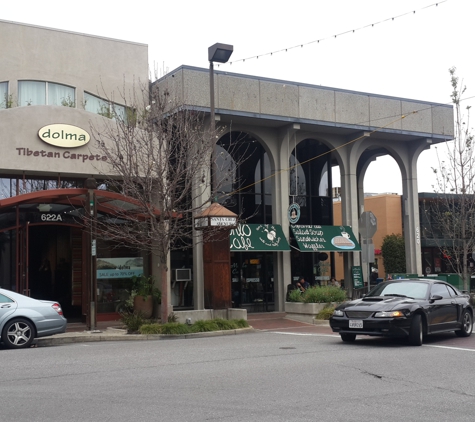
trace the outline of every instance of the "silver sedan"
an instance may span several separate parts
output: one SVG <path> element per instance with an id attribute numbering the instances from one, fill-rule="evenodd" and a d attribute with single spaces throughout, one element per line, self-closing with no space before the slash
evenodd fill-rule
<path id="1" fill-rule="evenodd" d="M 6 347 L 12 349 L 25 348 L 30 346 L 35 338 L 42 337 L 65 332 L 67 321 L 58 302 L 38 300 L 7 290 L 0 288 L 0 326 L 1 340 Z"/>

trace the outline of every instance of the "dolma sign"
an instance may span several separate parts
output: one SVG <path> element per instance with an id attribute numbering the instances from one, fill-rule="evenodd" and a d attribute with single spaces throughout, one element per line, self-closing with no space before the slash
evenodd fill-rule
<path id="1" fill-rule="evenodd" d="M 64 124 L 53 124 L 42 127 L 38 132 L 39 138 L 48 144 L 64 148 L 74 148 L 86 145 L 90 140 L 90 134 L 83 129 L 72 125 Z"/>

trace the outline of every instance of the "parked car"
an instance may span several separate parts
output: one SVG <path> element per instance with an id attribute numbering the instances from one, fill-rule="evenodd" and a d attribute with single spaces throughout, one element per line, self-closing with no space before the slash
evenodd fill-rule
<path id="1" fill-rule="evenodd" d="M 0 289 L 0 326 L 1 340 L 7 348 L 16 349 L 29 347 L 35 338 L 42 337 L 65 332 L 67 321 L 64 317 L 60 304 L 52 301 L 38 300 L 4 289 Z"/>
<path id="2" fill-rule="evenodd" d="M 359 299 L 343 303 L 336 308 L 330 320 L 330 325 L 333 331 L 339 333 L 343 342 L 353 342 L 357 335 L 400 337 L 407 337 L 410 344 L 418 346 L 422 344 L 424 336 L 431 334 L 452 331 L 460 337 L 467 337 L 471 335 L 473 326 L 473 309 L 470 303 L 470 295 L 461 292 L 449 284 L 439 280 L 423 279 L 403 279 L 383 282 L 371 289 L 369 293 Z"/>

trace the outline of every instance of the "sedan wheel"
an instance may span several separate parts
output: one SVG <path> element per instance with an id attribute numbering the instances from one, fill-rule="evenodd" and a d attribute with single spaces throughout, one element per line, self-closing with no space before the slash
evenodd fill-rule
<path id="1" fill-rule="evenodd" d="M 467 337 L 471 335 L 473 327 L 473 321 L 472 316 L 469 311 L 464 310 L 462 317 L 462 326 L 461 330 L 459 330 L 455 331 L 456 335 L 460 337 Z"/>
<path id="2" fill-rule="evenodd" d="M 409 343 L 412 345 L 416 346 L 420 346 L 422 345 L 423 337 L 423 332 L 421 315 L 417 314 L 413 316 L 412 322 L 409 334 Z"/>
<path id="3" fill-rule="evenodd" d="M 3 330 L 2 336 L 2 340 L 6 347 L 12 349 L 29 347 L 34 339 L 35 335 L 35 331 L 34 327 L 30 321 L 24 319 L 17 318 L 10 321 L 6 324 Z"/>

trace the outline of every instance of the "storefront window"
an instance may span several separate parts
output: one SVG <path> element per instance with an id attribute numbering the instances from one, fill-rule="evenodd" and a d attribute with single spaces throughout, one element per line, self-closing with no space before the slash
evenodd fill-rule
<path id="1" fill-rule="evenodd" d="M 128 248 L 120 248 L 107 241 L 102 240 L 98 240 L 97 273 L 97 313 L 111 313 L 124 311 L 131 308 L 132 278 L 143 274 L 147 274 L 148 270 L 145 266 L 144 259 L 140 256 L 139 251 Z"/>
<path id="2" fill-rule="evenodd" d="M 271 163 L 268 155 L 259 141 L 248 134 L 239 132 L 231 132 L 220 139 L 217 146 L 217 161 L 218 175 L 217 180 L 223 182 L 217 189 L 226 194 L 221 196 L 223 205 L 237 214 L 249 224 L 272 224 L 272 194 Z M 258 252 L 250 250 L 244 252 L 231 252 L 231 286 L 233 307 L 245 308 L 250 312 L 274 311 L 273 256 L 273 252 Z"/>
<path id="3" fill-rule="evenodd" d="M 101 313 L 118 312 L 127 310 L 131 305 L 130 300 L 132 284 L 132 277 L 144 274 L 143 257 L 126 256 L 117 258 L 110 257 L 106 258 L 102 257 L 97 259 L 97 274 L 98 306 L 97 311 Z"/>
<path id="4" fill-rule="evenodd" d="M 59 180 L 55 179 L 15 178 L 0 178 L 0 198 L 7 198 L 28 193 L 51 189 L 74 188 L 79 188 L 83 187 L 84 179 L 67 179 Z"/>
<path id="5" fill-rule="evenodd" d="M 14 290 L 16 286 L 15 261 L 16 242 L 15 231 L 13 230 L 8 230 L 0 233 L 0 287 L 5 289 Z"/>
<path id="6" fill-rule="evenodd" d="M 223 194 L 217 196 L 222 205 L 239 215 L 243 219 L 247 219 L 248 223 L 272 223 L 271 192 L 272 181 L 269 177 L 271 173 L 269 157 L 259 141 L 248 134 L 237 132 L 231 132 L 220 139 L 217 146 L 217 169 L 218 191 Z"/>
<path id="7" fill-rule="evenodd" d="M 308 139 L 299 143 L 289 158 L 289 165 L 290 169 L 289 176 L 289 205 L 295 203 L 299 205 L 300 215 L 297 225 L 333 225 L 333 204 L 331 196 L 331 176 L 328 170 L 330 166 L 330 156 L 328 147 L 316 140 Z M 324 284 L 331 274 L 331 261 L 327 260 L 329 255 L 310 252 L 300 252 L 294 239 L 290 237 L 294 248 L 291 254 L 291 264 L 293 280 L 303 276 L 311 285 L 318 284 Z M 324 261 L 323 255 L 327 256 Z"/>

